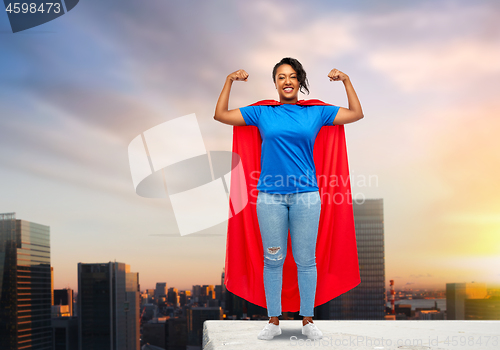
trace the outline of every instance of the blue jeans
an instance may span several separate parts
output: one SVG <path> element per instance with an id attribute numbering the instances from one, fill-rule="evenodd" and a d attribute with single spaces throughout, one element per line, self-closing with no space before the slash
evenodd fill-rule
<path id="1" fill-rule="evenodd" d="M 313 317 L 317 276 L 315 253 L 321 207 L 321 202 L 319 191 L 284 194 L 273 194 L 259 191 L 256 205 L 259 224 L 264 250 L 264 283 L 267 308 L 269 317 L 281 315 L 281 298 L 283 274 L 283 267 L 287 250 L 288 228 L 290 233 L 293 256 L 297 266 L 298 280 L 300 299 L 300 315 Z"/>

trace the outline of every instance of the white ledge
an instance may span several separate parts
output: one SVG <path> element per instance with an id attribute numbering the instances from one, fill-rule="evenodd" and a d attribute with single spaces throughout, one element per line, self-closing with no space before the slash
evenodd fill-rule
<path id="1" fill-rule="evenodd" d="M 315 320 L 314 322 L 323 333 L 323 339 L 314 341 L 310 340 L 301 334 L 302 321 L 296 320 L 280 321 L 282 334 L 269 341 L 258 340 L 257 336 L 261 329 L 266 325 L 267 321 L 226 321 L 205 321 L 203 331 L 203 350 L 259 349 L 310 349 L 319 348 L 345 350 L 403 350 L 500 350 L 500 321 L 445 321 L 435 320 L 431 321 L 409 320 L 353 321 L 329 321 Z"/>

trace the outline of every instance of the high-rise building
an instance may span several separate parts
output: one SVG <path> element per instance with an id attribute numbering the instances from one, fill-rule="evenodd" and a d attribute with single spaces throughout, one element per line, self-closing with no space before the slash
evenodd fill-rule
<path id="1" fill-rule="evenodd" d="M 487 295 L 486 283 L 446 283 L 446 304 L 447 320 L 465 320 L 465 299 L 484 299 Z"/>
<path id="2" fill-rule="evenodd" d="M 161 282 L 163 283 L 156 283 L 156 286 L 154 294 L 155 302 L 157 304 L 161 297 L 166 297 L 167 295 L 167 283 L 165 282 Z"/>
<path id="3" fill-rule="evenodd" d="M 464 310 L 465 320 L 500 320 L 500 296 L 492 296 L 482 299 L 464 299 Z"/>
<path id="4" fill-rule="evenodd" d="M 353 208 L 361 283 L 351 290 L 316 308 L 316 318 L 320 319 L 363 320 L 383 320 L 385 313 L 385 271 L 384 248 L 384 230 L 383 199 L 366 199 L 361 203 L 353 202 Z"/>
<path id="5" fill-rule="evenodd" d="M 51 305 L 54 305 L 54 272 L 53 267 L 50 268 L 51 272 Z"/>
<path id="6" fill-rule="evenodd" d="M 51 303 L 50 231 L 50 227 L 22 220 L 16 220 L 15 213 L 0 214 L 0 349 L 29 349 L 52 350 Z"/>
<path id="7" fill-rule="evenodd" d="M 199 303 L 200 305 L 208 303 L 209 300 L 211 300 L 215 299 L 215 289 L 214 285 L 202 285 L 204 286 L 197 285 L 193 285 L 193 293 L 194 301 Z"/>
<path id="8" fill-rule="evenodd" d="M 60 317 L 52 319 L 53 336 L 54 346 L 53 350 L 74 350 L 78 349 L 78 321 L 77 317 Z"/>
<path id="9" fill-rule="evenodd" d="M 222 300 L 222 286 L 220 285 L 215 285 L 215 299 L 220 300 Z"/>
<path id="10" fill-rule="evenodd" d="M 188 335 L 187 317 L 181 316 L 182 317 L 168 318 L 166 326 L 166 345 L 165 349 L 170 350 L 181 350 L 188 349 L 187 346 Z"/>
<path id="11" fill-rule="evenodd" d="M 167 348 L 166 347 L 166 317 L 162 319 L 157 318 L 148 322 L 143 324 L 142 329 L 142 339 L 143 343 L 152 345 L 157 346 L 163 349 Z"/>
<path id="12" fill-rule="evenodd" d="M 168 289 L 167 297 L 167 301 L 170 303 L 172 303 L 174 307 L 177 307 L 179 304 L 179 296 L 178 289 L 173 287 Z"/>
<path id="13" fill-rule="evenodd" d="M 67 305 L 68 307 L 69 316 L 73 316 L 73 290 L 69 288 L 64 288 L 66 289 L 54 289 L 53 292 L 53 304 L 54 306 L 63 305 Z"/>
<path id="14" fill-rule="evenodd" d="M 221 276 L 221 294 L 219 298 L 221 301 L 221 306 L 224 311 L 226 307 L 225 302 L 226 298 L 226 294 L 227 290 L 224 283 L 225 277 L 225 269 L 224 267 Z"/>
<path id="15" fill-rule="evenodd" d="M 213 285 L 203 285 L 202 290 L 205 290 L 205 294 L 207 297 L 207 299 L 215 299 L 215 286 Z"/>
<path id="16" fill-rule="evenodd" d="M 187 345 L 194 346 L 202 346 L 203 322 L 207 320 L 223 320 L 223 310 L 219 307 L 191 307 L 187 309 L 187 334 L 188 336 Z"/>
<path id="17" fill-rule="evenodd" d="M 139 350 L 140 334 L 139 309 L 140 297 L 138 273 L 131 273 L 129 265 L 122 263 L 111 262 L 90 264 L 78 263 L 78 301 L 77 305 L 79 326 L 79 350 L 95 349 L 118 350 Z"/>
<path id="18" fill-rule="evenodd" d="M 192 292 L 192 297 L 194 302 L 198 302 L 200 301 L 201 291 L 201 286 L 199 285 L 193 285 Z"/>
<path id="19" fill-rule="evenodd" d="M 181 307 L 185 305 L 190 301 L 191 297 L 191 291 L 189 290 L 185 290 L 187 291 L 181 291 L 179 294 L 179 302 Z"/>

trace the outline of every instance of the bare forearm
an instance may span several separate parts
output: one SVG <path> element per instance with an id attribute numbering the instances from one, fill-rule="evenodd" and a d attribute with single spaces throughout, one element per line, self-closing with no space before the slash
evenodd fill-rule
<path id="1" fill-rule="evenodd" d="M 348 106 L 349 110 L 353 111 L 362 116 L 363 116 L 362 108 L 359 100 L 352 84 L 349 78 L 348 78 L 343 81 L 348 99 Z"/>
<path id="2" fill-rule="evenodd" d="M 248 73 L 241 69 L 228 75 L 216 105 L 214 116 L 214 119 L 222 123 L 237 126 L 242 126 L 246 125 L 246 123 L 239 109 L 239 108 L 231 110 L 228 109 L 229 97 L 233 81 L 238 80 L 243 81 L 247 81 Z"/>
<path id="3" fill-rule="evenodd" d="M 223 114 L 223 113 L 228 111 L 228 106 L 230 93 L 233 81 L 229 78 L 226 78 L 226 80 L 217 102 L 215 112 L 215 116 Z"/>

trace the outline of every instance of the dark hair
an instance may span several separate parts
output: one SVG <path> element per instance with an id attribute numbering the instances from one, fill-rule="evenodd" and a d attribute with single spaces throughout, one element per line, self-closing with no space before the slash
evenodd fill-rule
<path id="1" fill-rule="evenodd" d="M 285 57 L 287 58 L 284 58 L 274 66 L 272 74 L 273 78 L 273 82 L 276 83 L 275 75 L 278 68 L 280 66 L 284 64 L 288 64 L 289 65 L 296 71 L 298 80 L 300 85 L 299 91 L 303 92 L 302 89 L 304 89 L 309 95 L 308 82 L 305 70 L 304 70 L 302 65 L 299 61 L 295 59 L 290 57 Z"/>

